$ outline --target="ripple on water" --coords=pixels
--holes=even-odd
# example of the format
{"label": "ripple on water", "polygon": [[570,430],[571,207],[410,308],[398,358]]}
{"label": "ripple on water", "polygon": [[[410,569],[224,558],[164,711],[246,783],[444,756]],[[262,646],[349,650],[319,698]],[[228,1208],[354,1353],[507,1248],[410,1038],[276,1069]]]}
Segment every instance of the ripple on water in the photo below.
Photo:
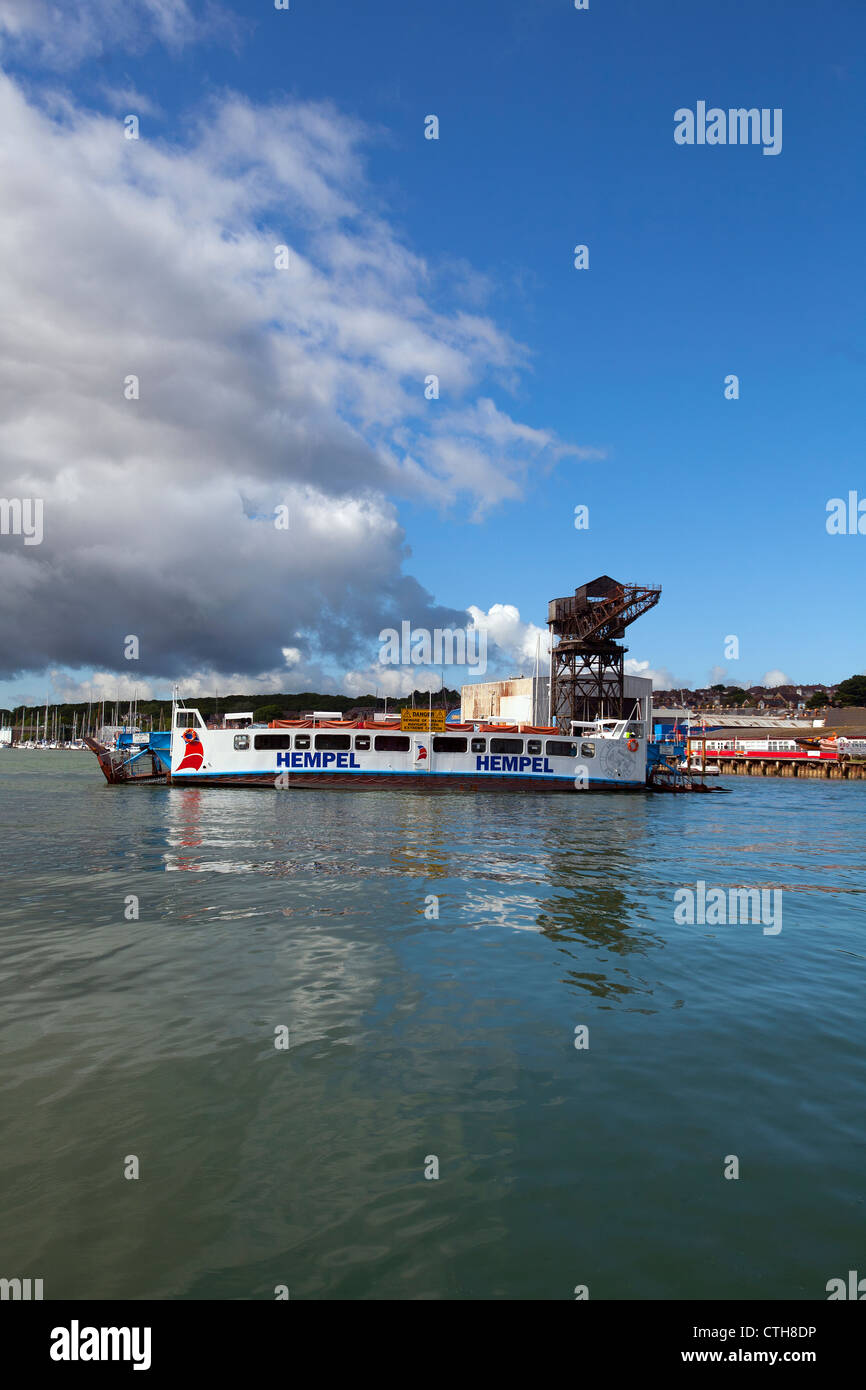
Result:
{"label": "ripple on water", "polygon": [[[826,1279],[860,1257],[852,1242],[862,1216],[864,1080],[861,1063],[866,786],[733,779],[726,798],[425,796],[396,792],[288,796],[236,789],[106,788],[87,759],[61,772],[49,755],[3,755],[0,1122],[5,1248],[10,1267],[38,1270],[52,1297],[269,1297],[284,1282],[294,1298],[572,1297],[575,1283],[590,1282],[593,1297],[823,1297]],[[782,889],[783,931],[766,937],[759,926],[677,925],[673,894],[697,883]],[[724,1183],[722,1160],[736,1152],[748,1181]],[[139,1184],[123,1181],[123,1159],[134,1152],[143,1166]]]}

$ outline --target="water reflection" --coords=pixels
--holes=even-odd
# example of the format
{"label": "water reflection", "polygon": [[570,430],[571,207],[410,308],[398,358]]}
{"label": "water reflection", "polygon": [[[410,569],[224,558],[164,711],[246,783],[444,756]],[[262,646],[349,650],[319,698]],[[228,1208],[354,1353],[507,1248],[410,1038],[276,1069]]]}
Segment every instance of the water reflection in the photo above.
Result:
{"label": "water reflection", "polygon": [[[616,999],[648,989],[646,979],[630,976],[623,962],[629,957],[645,957],[664,946],[666,936],[656,925],[645,873],[651,820],[645,798],[596,794],[584,798],[425,796],[390,792],[344,793],[264,793],[259,790],[171,789],[166,802],[166,868],[202,875],[254,880],[242,890],[248,903],[232,915],[279,919],[299,930],[323,918],[342,919],[348,928],[365,931],[371,918],[381,924],[384,943],[397,922],[426,934],[465,929],[484,932],[527,931],[542,936],[557,948],[556,970],[569,987]],[[430,894],[436,897],[438,916],[424,912]],[[341,948],[349,951],[351,931]]]}
{"label": "water reflection", "polygon": [[[844,1269],[862,1176],[857,1166],[863,1109],[859,935],[866,786],[737,786],[720,813],[701,798],[451,797],[171,788],[110,789],[76,772],[21,781],[3,840],[3,1073],[0,1077],[0,1184],[7,1195],[4,1246],[11,1270],[37,1267],[53,1297],[272,1298],[275,1283],[288,1283],[292,1298],[567,1297],[589,1262],[602,1297],[763,1297],[769,1285],[795,1298],[814,1286],[814,1241],[822,1243],[821,1269]],[[774,870],[751,855],[779,837],[779,806],[799,810],[805,844],[818,806],[836,872],[794,847],[778,881],[821,890],[800,933],[794,910],[769,958],[762,936],[718,938],[674,927],[671,893],[683,881],[766,881]],[[760,1162],[742,1192],[737,1241],[730,1241],[730,1206],[706,1201],[715,1182],[699,1155],[725,1151],[733,1132]],[[669,1216],[681,1204],[701,1214],[713,1260],[695,1262],[693,1232]],[[138,1152],[144,1179],[133,1194],[121,1178],[121,1156]],[[426,1154],[440,1156],[444,1182],[423,1180]],[[589,1057],[572,1046],[577,1023],[592,1028]],[[140,920],[123,919],[126,894],[139,895]],[[439,918],[424,918],[428,894],[439,898]],[[784,1172],[787,1205],[779,1218],[778,1172]],[[291,1030],[289,1050],[274,1047],[279,1026]]]}

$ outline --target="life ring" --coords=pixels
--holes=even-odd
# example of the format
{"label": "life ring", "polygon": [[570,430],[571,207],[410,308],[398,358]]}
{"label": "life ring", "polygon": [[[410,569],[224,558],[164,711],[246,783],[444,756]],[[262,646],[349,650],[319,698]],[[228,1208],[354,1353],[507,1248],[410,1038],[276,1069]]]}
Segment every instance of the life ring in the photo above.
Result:
{"label": "life ring", "polygon": [[628,742],[627,746],[629,751],[632,753],[638,752],[639,744],[636,739],[632,738]]}

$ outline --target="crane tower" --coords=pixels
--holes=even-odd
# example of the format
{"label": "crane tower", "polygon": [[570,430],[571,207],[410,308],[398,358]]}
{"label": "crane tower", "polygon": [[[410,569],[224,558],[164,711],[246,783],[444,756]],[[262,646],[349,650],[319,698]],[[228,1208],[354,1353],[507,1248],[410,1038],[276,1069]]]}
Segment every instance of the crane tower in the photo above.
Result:
{"label": "crane tower", "polygon": [[624,707],[624,656],[627,649],[615,639],[623,637],[627,626],[658,603],[662,587],[622,583],[604,575],[576,589],[574,596],[550,600],[548,622],[551,636],[551,722],[567,732],[572,720],[590,720],[600,717],[628,717]]}

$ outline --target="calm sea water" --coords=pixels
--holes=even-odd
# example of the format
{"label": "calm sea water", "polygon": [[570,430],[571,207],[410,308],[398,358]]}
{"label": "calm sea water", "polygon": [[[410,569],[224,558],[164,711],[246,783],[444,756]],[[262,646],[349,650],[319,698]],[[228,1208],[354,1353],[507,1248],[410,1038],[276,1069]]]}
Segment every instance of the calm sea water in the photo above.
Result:
{"label": "calm sea water", "polygon": [[[107,787],[89,754],[0,752],[2,1060],[0,1064],[0,1277],[43,1277],[46,1297],[272,1299],[279,1284],[295,1299],[570,1299],[582,1283],[593,1298],[826,1298],[826,1280],[864,1266],[866,784],[728,779],[729,794],[687,798],[589,793],[562,797]],[[673,893],[697,882],[782,888],[783,931],[767,936],[759,925],[676,925]],[[728,1155],[739,1158],[739,1179],[723,1177]],[[124,919],[129,895],[139,898],[139,920]],[[137,1181],[123,1177],[128,1155],[141,1165]],[[290,1048],[274,1047],[280,1027],[290,1029]],[[587,1026],[589,1048],[574,1048],[578,1027]]]}

